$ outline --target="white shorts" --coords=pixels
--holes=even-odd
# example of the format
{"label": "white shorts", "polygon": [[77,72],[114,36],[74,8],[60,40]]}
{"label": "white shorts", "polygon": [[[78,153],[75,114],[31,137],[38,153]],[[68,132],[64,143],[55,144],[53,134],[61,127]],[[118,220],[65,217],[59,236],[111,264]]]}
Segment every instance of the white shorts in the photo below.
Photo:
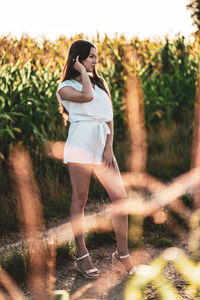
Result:
{"label": "white shorts", "polygon": [[102,156],[105,146],[107,135],[111,132],[106,122],[102,122],[80,121],[76,122],[70,124],[67,141],[66,141],[64,149],[64,163],[72,162],[76,163],[95,164],[102,164]]}

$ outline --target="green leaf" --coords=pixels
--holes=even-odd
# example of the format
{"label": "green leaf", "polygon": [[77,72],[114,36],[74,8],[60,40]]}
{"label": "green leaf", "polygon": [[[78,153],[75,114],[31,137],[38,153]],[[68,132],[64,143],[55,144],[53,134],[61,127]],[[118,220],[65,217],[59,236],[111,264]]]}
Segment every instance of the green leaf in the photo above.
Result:
{"label": "green leaf", "polygon": [[13,132],[10,128],[7,128],[6,130],[10,136],[14,139],[15,139],[15,136]]}
{"label": "green leaf", "polygon": [[14,121],[9,114],[5,113],[1,114],[0,115],[0,119],[6,119],[12,121],[10,122],[14,122]]}

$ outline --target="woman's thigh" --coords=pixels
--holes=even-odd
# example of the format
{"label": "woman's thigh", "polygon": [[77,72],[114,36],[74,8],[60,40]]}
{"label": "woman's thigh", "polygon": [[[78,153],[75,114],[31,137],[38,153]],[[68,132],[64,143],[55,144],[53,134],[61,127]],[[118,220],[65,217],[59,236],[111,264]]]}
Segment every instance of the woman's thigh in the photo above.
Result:
{"label": "woman's thigh", "polygon": [[93,168],[94,173],[100,181],[106,190],[112,202],[118,200],[127,199],[127,195],[122,179],[119,168],[116,161],[116,168],[108,168],[103,165],[105,164],[98,165]]}
{"label": "woman's thigh", "polygon": [[92,170],[92,166],[88,164],[70,163],[68,163],[68,169],[69,171],[72,188],[73,194],[74,195],[78,196],[79,198],[86,197],[88,193],[91,178]]}

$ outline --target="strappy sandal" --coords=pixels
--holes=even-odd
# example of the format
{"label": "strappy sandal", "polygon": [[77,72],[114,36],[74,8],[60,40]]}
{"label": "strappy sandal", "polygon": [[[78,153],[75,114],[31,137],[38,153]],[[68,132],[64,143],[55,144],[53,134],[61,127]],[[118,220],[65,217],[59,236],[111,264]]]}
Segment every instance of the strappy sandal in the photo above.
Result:
{"label": "strappy sandal", "polygon": [[[123,265],[119,259],[115,256],[115,251],[112,255],[112,264],[113,270],[114,270],[121,273],[126,277],[128,278],[132,277],[135,272],[136,272],[136,267],[134,266],[128,273],[125,269]],[[128,258],[131,255],[129,254],[122,256],[119,255],[119,258],[122,259]]]}
{"label": "strappy sandal", "polygon": [[[84,271],[77,266],[77,271],[78,271],[85,277],[91,279],[95,279],[99,277],[100,275],[100,271],[96,268],[94,268]],[[76,262],[77,260],[77,263],[82,260],[89,256],[89,253],[86,254],[80,257],[77,257]]]}

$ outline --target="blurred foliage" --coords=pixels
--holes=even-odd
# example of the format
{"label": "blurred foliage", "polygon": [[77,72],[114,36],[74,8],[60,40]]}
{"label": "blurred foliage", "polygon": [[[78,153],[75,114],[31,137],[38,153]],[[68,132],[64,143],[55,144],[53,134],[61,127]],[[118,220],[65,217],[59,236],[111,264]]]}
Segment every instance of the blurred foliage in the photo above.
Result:
{"label": "blurred foliage", "polygon": [[[165,276],[163,272],[168,263],[169,264],[173,265],[175,272],[181,274],[182,282],[181,287],[183,294],[188,296],[192,299],[199,299],[200,295],[200,265],[199,261],[200,253],[200,209],[198,209],[192,213],[189,219],[190,231],[188,243],[188,247],[189,253],[186,255],[182,249],[175,247],[168,248],[162,252],[160,256],[155,258],[147,265],[139,265],[134,275],[127,283],[125,290],[124,299],[127,300],[132,299],[139,300],[146,299],[146,290],[148,286],[152,286],[156,289],[159,299],[173,299],[175,300],[182,299],[178,290]],[[168,243],[162,246],[169,246]]]}
{"label": "blurred foliage", "polygon": [[187,284],[187,288],[186,293],[191,295],[192,299],[198,299],[199,295],[200,287],[200,264],[196,263],[186,256],[186,255],[182,250],[178,248],[172,247],[164,251],[160,256],[155,259],[148,265],[140,265],[137,269],[136,273],[129,281],[126,287],[124,300],[132,299],[139,300],[145,299],[145,290],[148,284],[152,284],[156,289],[158,293],[160,299],[182,299],[176,289],[171,283],[162,273],[165,267],[168,263],[172,264],[178,272],[182,275],[183,279]]}
{"label": "blurred foliage", "polygon": [[55,294],[54,299],[55,300],[69,300],[70,298],[70,296],[68,292],[64,290],[56,290],[58,291],[54,291],[54,296]]}

